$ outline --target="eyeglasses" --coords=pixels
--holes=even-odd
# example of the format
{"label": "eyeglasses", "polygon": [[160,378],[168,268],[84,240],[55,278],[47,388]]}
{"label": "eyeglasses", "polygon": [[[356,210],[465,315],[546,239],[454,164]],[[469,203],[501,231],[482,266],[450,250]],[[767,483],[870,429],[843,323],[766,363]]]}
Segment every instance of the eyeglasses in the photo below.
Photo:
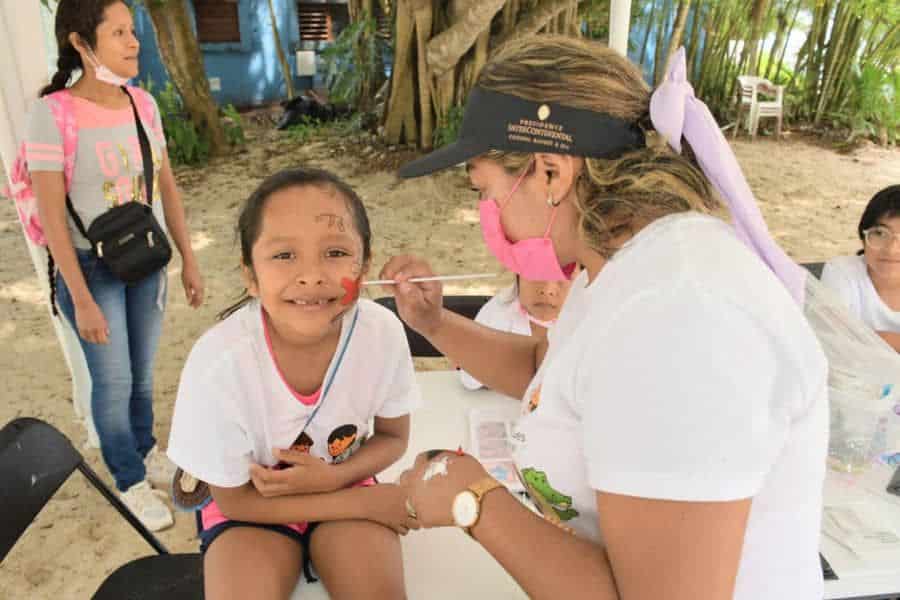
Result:
{"label": "eyeglasses", "polygon": [[887,227],[879,225],[862,231],[866,245],[878,250],[886,248],[896,239],[900,241],[900,233],[896,233]]}

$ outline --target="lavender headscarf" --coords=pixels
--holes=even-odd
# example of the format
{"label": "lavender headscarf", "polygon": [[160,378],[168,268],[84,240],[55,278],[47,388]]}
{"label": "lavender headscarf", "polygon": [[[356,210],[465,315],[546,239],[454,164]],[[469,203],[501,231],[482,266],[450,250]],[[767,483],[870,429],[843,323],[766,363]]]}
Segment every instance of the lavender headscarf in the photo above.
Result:
{"label": "lavender headscarf", "polygon": [[778,245],[772,237],[756,203],[755,199],[732,150],[707,106],[695,97],[693,88],[686,78],[685,50],[682,46],[673,57],[664,79],[652,95],[650,103],[651,120],[656,130],[663,135],[674,150],[680,154],[682,135],[689,142],[701,168],[714,187],[725,200],[731,213],[737,236],[769,266],[799,304],[803,306],[805,294],[806,271],[792,260]]}

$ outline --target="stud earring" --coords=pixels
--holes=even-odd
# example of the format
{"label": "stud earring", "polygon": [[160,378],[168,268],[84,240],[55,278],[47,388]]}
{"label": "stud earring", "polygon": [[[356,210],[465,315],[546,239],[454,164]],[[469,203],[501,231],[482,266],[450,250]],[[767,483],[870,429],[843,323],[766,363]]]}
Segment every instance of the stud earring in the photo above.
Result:
{"label": "stud earring", "polygon": [[554,199],[551,191],[548,195],[547,202],[548,206],[553,207],[557,207],[560,205],[561,201],[555,200]]}

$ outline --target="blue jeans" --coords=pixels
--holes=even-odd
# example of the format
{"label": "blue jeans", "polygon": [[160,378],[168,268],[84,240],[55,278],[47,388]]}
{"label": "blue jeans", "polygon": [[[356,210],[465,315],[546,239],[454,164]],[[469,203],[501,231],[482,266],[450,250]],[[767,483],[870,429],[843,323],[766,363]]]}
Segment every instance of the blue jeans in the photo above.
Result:
{"label": "blue jeans", "polygon": [[[153,433],[152,382],[154,360],[161,332],[165,300],[165,270],[151,275],[135,284],[127,285],[113,275],[106,266],[89,251],[78,249],[76,253],[89,290],[107,321],[109,332],[109,344],[92,344],[78,336],[92,381],[91,406],[93,419],[99,437],[102,455],[120,492],[145,479],[144,459],[156,442]],[[74,303],[63,278],[60,274],[57,278],[57,306],[77,332]]]}

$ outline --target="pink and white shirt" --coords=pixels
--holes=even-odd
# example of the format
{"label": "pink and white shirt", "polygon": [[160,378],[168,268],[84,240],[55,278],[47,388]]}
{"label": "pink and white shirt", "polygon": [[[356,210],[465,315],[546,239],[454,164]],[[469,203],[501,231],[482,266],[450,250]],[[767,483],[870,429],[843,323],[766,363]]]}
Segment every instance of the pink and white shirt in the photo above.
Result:
{"label": "pink and white shirt", "polygon": [[[76,211],[87,229],[95,218],[114,206],[133,200],[146,201],[146,187],[143,183],[144,169],[132,108],[108,109],[82,98],[71,95],[71,106],[77,131],[77,139],[71,183],[68,192]],[[63,138],[46,98],[42,98],[34,103],[29,113],[24,144],[29,171],[64,171]],[[166,144],[159,111],[152,97],[142,90],[131,88],[132,93],[146,95],[137,102],[140,110],[141,120],[149,140],[153,156],[154,174],[153,211],[160,224],[165,227],[164,214],[158,179]],[[70,235],[76,248],[89,249],[91,245],[79,232],[69,216]]]}

